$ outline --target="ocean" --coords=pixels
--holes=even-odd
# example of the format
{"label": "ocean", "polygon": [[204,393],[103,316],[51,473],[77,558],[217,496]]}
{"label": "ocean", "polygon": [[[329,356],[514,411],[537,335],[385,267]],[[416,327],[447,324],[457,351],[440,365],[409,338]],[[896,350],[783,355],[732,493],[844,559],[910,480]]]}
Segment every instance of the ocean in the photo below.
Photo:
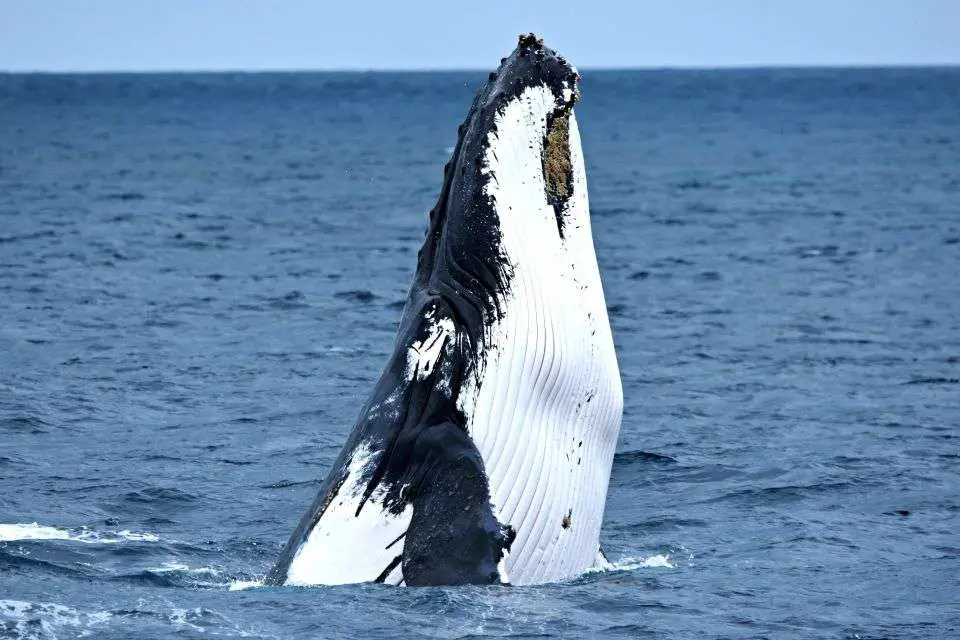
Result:
{"label": "ocean", "polygon": [[585,71],[578,114],[587,162],[594,235],[624,384],[625,410],[601,540],[615,568],[559,584],[531,587],[396,588],[379,585],[303,588],[257,587],[312,499],[388,356],[431,208],[461,120],[485,75],[480,72],[109,75],[0,75],[0,636],[14,638],[371,638],[958,638],[960,628],[960,68],[685,71]]}

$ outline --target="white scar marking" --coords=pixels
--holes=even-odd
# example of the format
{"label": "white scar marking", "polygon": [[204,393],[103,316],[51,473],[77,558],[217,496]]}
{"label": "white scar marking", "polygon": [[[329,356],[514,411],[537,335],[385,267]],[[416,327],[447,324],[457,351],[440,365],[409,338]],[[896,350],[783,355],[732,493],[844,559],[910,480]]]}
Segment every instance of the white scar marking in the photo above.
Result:
{"label": "white scar marking", "polygon": [[[429,333],[423,341],[415,341],[409,348],[406,369],[406,379],[411,382],[415,377],[420,380],[425,380],[431,375],[448,338],[454,333],[454,326],[451,318],[442,318],[430,324]],[[429,320],[433,315],[432,310],[424,315]]]}

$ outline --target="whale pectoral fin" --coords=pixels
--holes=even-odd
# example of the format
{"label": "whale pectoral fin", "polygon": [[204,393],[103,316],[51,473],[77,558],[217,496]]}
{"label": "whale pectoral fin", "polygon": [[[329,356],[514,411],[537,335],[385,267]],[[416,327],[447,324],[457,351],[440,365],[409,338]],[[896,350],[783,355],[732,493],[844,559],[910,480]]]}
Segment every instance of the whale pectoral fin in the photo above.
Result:
{"label": "whale pectoral fin", "polygon": [[414,470],[407,479],[414,513],[405,538],[402,560],[402,571],[406,585],[413,586],[498,583],[502,579],[497,568],[512,540],[511,532],[499,524],[493,514],[489,496],[489,489],[480,454],[465,430],[451,421],[419,428],[408,469]]}
{"label": "whale pectoral fin", "polygon": [[506,580],[498,569],[512,541],[512,534],[494,517],[482,456],[467,431],[463,414],[457,407],[457,396],[466,375],[469,341],[443,297],[419,292],[403,319],[397,347],[345,447],[312,505],[297,527],[267,580],[269,584],[338,584],[369,581],[411,585],[487,584]]}

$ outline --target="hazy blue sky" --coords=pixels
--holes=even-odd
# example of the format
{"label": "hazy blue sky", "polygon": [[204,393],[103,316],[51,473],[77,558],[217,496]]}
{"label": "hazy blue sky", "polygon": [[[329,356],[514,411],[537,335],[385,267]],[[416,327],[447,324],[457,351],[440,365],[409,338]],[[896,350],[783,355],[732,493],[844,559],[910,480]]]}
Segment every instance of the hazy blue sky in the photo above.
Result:
{"label": "hazy blue sky", "polygon": [[334,69],[353,68],[490,68],[515,44],[516,33],[533,29],[580,67],[868,64],[960,64],[960,0],[616,0],[521,0],[507,3],[478,0],[263,0],[0,0],[0,70]]}

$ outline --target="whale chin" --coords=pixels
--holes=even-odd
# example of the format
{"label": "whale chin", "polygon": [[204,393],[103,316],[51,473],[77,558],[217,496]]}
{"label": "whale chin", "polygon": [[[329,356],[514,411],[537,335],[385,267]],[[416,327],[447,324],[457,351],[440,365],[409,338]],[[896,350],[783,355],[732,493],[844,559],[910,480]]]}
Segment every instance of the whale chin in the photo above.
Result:
{"label": "whale chin", "polygon": [[600,528],[622,411],[622,388],[591,234],[586,174],[574,106],[579,97],[578,71],[534,36],[526,34],[479,91],[458,136],[430,222],[392,354],[355,427],[314,502],[291,537],[267,581],[274,584],[336,584],[371,581],[411,585],[510,583],[532,584],[573,578],[598,563]]}

